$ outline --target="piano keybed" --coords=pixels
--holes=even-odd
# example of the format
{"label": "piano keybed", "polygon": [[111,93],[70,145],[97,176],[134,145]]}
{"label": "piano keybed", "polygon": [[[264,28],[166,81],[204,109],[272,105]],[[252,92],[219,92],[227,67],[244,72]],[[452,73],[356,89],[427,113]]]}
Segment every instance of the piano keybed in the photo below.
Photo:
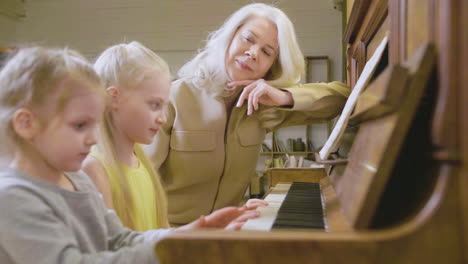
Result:
{"label": "piano keybed", "polygon": [[305,228],[324,229],[324,218],[322,200],[319,183],[293,182],[278,212],[278,214],[272,228],[274,229],[279,228]]}
{"label": "piano keybed", "polygon": [[265,198],[264,200],[270,204],[266,207],[261,207],[257,209],[261,214],[258,218],[248,220],[241,229],[246,230],[251,230],[268,231],[272,229],[289,228],[310,229],[308,228],[319,229],[325,229],[325,223],[323,209],[322,196],[320,191],[320,187],[319,183],[313,183],[295,182],[291,184],[277,184]]}

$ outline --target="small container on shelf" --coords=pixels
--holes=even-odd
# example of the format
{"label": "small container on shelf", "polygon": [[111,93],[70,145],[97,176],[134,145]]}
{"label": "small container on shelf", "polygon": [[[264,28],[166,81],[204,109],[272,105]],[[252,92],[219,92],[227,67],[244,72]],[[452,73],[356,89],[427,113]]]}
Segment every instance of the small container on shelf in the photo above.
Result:
{"label": "small container on shelf", "polygon": [[294,143],[294,151],[297,152],[304,152],[305,150],[305,144],[302,140],[302,138],[297,138],[295,142]]}

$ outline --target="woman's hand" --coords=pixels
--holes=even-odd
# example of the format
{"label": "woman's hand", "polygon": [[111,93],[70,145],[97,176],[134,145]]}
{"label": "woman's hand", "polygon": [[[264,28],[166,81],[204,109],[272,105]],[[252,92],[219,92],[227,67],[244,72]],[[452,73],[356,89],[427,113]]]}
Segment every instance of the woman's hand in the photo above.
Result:
{"label": "woman's hand", "polygon": [[252,114],[254,110],[258,110],[259,104],[271,106],[292,105],[293,103],[292,95],[288,92],[275,88],[270,85],[263,79],[253,80],[234,81],[227,84],[231,87],[240,86],[245,86],[242,92],[236,105],[238,107],[242,106],[245,100],[247,100],[247,114],[250,115]]}

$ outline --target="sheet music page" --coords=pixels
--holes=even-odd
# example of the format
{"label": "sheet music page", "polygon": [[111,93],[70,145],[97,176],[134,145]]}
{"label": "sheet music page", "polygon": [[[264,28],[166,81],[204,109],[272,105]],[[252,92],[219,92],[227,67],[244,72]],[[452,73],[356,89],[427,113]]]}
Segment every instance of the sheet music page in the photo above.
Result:
{"label": "sheet music page", "polygon": [[332,152],[336,151],[338,144],[346,128],[350,115],[356,104],[358,99],[359,95],[363,89],[368,83],[378,64],[387,44],[388,40],[388,36],[385,36],[381,42],[372,56],[366,64],[342,111],[342,113],[333,129],[331,134],[324,145],[319,153],[320,159],[327,160],[329,156]]}

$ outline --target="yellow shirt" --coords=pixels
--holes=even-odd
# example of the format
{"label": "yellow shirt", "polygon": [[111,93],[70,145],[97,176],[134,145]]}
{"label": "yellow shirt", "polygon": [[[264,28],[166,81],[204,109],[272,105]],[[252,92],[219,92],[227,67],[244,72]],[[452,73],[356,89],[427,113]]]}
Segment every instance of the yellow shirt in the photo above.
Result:
{"label": "yellow shirt", "polygon": [[[127,226],[131,229],[138,231],[143,231],[160,228],[157,225],[156,202],[156,193],[148,171],[140,160],[138,168],[132,168],[124,164],[121,164],[126,178],[129,185],[130,195],[132,196],[134,209],[132,217],[135,226]],[[106,164],[102,153],[95,147],[93,147],[91,153],[92,156],[99,160],[104,167],[108,175],[112,194],[112,198],[114,205],[119,204],[124,204],[129,201],[124,198],[119,190],[121,186],[116,172],[116,168],[111,168],[110,165]],[[121,216],[122,212],[119,212],[116,205],[116,211],[117,215]]]}

